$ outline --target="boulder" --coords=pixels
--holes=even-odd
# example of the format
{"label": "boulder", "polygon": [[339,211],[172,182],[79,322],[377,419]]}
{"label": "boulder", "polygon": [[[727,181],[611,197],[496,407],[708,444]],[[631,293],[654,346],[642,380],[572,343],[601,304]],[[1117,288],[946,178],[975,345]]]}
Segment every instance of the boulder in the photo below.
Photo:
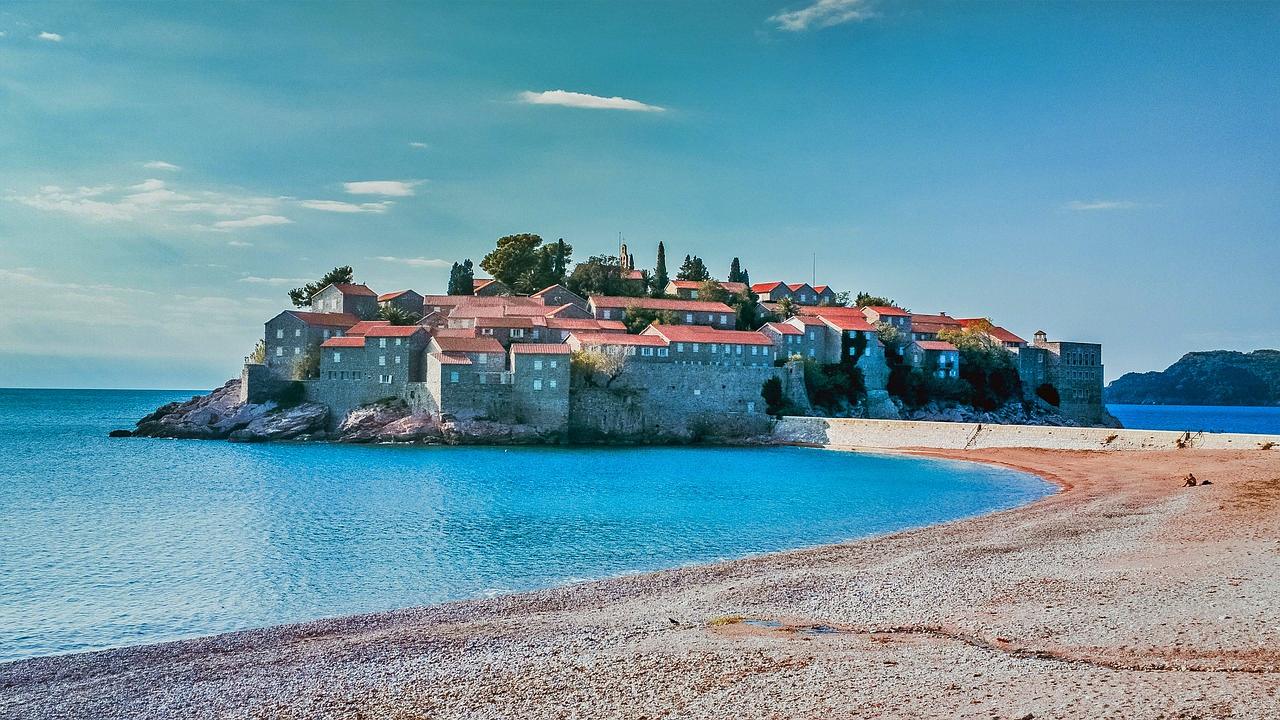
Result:
{"label": "boulder", "polygon": [[256,418],[241,429],[235,430],[228,435],[230,440],[244,442],[258,442],[274,440],[299,439],[309,439],[322,435],[330,413],[326,406],[316,403],[304,403],[290,408],[280,408]]}
{"label": "boulder", "polygon": [[443,436],[440,426],[428,414],[411,414],[386,424],[377,432],[376,442],[429,442],[442,440]]}
{"label": "boulder", "polygon": [[383,431],[385,427],[409,416],[409,409],[402,401],[394,400],[375,403],[357,408],[349,413],[340,424],[337,430],[337,441],[347,443],[364,443],[382,441]]}

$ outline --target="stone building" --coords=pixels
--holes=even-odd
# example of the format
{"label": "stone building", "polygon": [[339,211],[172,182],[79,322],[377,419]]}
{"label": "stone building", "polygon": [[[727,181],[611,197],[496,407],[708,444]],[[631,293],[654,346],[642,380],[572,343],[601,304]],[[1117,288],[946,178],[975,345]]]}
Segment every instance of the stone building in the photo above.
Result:
{"label": "stone building", "polygon": [[555,307],[566,305],[573,305],[585,310],[587,306],[587,300],[573,292],[563,285],[555,284],[533,293],[530,297],[537,300],[546,306]]}
{"label": "stone building", "polygon": [[378,295],[364,284],[332,283],[319,290],[310,300],[310,308],[313,312],[353,314],[362,319],[370,319],[376,316],[378,308]]}
{"label": "stone building", "polygon": [[641,336],[659,337],[666,341],[672,363],[729,366],[772,366],[776,357],[772,340],[763,333],[752,331],[722,330],[710,327],[693,325],[665,325],[653,324],[641,331]]}
{"label": "stone building", "polygon": [[554,343],[525,343],[511,346],[509,353],[513,385],[511,404],[514,422],[531,425],[541,430],[567,433],[569,417],[570,369],[570,347],[564,344]]}
{"label": "stone building", "polygon": [[757,294],[761,302],[770,303],[776,303],[785,298],[795,300],[788,285],[780,281],[773,281],[769,282],[756,283],[751,286],[752,291]]}
{"label": "stone building", "polygon": [[1032,346],[1016,348],[1018,368],[1026,397],[1056,398],[1058,410],[1062,415],[1086,424],[1101,424],[1113,421],[1103,402],[1103,364],[1100,344],[1062,341],[1049,341],[1043,330],[1035,332]]}
{"label": "stone building", "polygon": [[603,354],[622,356],[642,362],[668,363],[672,361],[668,340],[657,335],[587,332],[574,332],[568,337],[567,346],[574,351],[598,352]]}
{"label": "stone building", "polygon": [[302,364],[306,362],[308,354],[317,351],[322,342],[332,337],[344,335],[348,329],[360,322],[360,318],[354,314],[340,313],[323,313],[293,310],[286,310],[266,322],[264,336],[265,353],[264,364],[276,377],[286,379],[299,375]]}
{"label": "stone building", "polygon": [[377,297],[379,308],[394,306],[406,312],[421,316],[423,312],[423,296],[412,290],[403,290],[395,292],[383,294]]}
{"label": "stone building", "polygon": [[510,287],[501,281],[494,279],[473,279],[473,296],[486,297],[508,296],[512,294]]}
{"label": "stone building", "polygon": [[590,296],[589,305],[596,319],[621,321],[625,319],[627,309],[633,307],[651,311],[671,313],[671,324],[688,325],[703,325],[721,329],[730,329],[736,327],[736,312],[725,303],[660,298],[634,297]]}
{"label": "stone building", "polygon": [[907,364],[927,374],[937,378],[959,378],[959,349],[950,343],[938,340],[914,340],[907,346],[906,353]]}
{"label": "stone building", "polygon": [[889,306],[867,306],[860,308],[866,320],[873,325],[883,322],[894,327],[910,340],[912,331],[911,314],[900,308]]}
{"label": "stone building", "polygon": [[[699,281],[677,280],[670,280],[663,290],[663,294],[669,297],[691,300],[698,300],[701,289],[704,283]],[[744,282],[716,281],[725,291],[732,295],[736,295],[746,290],[747,286]]]}

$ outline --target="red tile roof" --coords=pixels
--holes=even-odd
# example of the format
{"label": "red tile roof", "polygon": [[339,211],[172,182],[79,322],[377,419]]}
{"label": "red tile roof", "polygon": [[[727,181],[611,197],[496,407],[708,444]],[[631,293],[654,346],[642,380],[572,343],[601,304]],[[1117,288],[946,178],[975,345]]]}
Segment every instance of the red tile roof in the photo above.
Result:
{"label": "red tile roof", "polygon": [[628,280],[644,280],[644,272],[641,270],[630,270],[621,272],[621,278]]}
{"label": "red tile roof", "polygon": [[880,315],[887,316],[901,316],[910,317],[910,313],[900,308],[889,306],[868,306],[863,309],[865,309],[873,311]]}
{"label": "red tile roof", "polygon": [[848,314],[824,314],[816,316],[833,326],[843,331],[874,331],[877,329],[864,318],[865,317]]}
{"label": "red tile roof", "polygon": [[917,322],[921,323],[947,326],[954,327],[960,327],[964,324],[955,318],[944,314],[936,314],[938,315],[910,313],[913,329]]}
{"label": "red tile roof", "polygon": [[434,343],[438,345],[441,351],[446,352],[487,353],[500,353],[504,352],[502,345],[495,339],[491,337],[453,337],[436,335],[433,339]]}
{"label": "red tile roof", "polygon": [[545,294],[557,289],[576,295],[576,293],[572,293],[568,288],[561,284],[554,284],[549,286],[531,294],[530,297],[540,297]]}
{"label": "red tile roof", "polygon": [[346,313],[321,313],[305,311],[284,311],[310,326],[320,326],[348,328],[360,322],[360,318],[354,314]]}
{"label": "red tile roof", "polygon": [[[703,284],[703,281],[673,280],[668,283],[673,285],[678,289],[699,290]],[[733,294],[739,293],[748,288],[745,283],[726,281],[717,281],[718,284],[727,291]]]}
{"label": "red tile roof", "polygon": [[495,317],[486,317],[475,317],[475,326],[483,328],[532,328],[534,324],[532,318],[528,317],[511,317],[507,316]]}
{"label": "red tile roof", "polygon": [[487,279],[483,278],[478,279],[473,279],[473,290],[479,290],[492,283],[496,280],[489,278]]}
{"label": "red tile roof", "polygon": [[[788,284],[787,286],[791,291],[796,291],[804,287],[808,286],[809,283],[795,283],[793,284]],[[811,290],[813,286],[809,286]]]}
{"label": "red tile roof", "polygon": [[337,288],[343,295],[372,296],[376,297],[377,294],[366,285],[362,284],[340,283],[335,283],[331,285]]}
{"label": "red tile roof", "polygon": [[476,337],[475,328],[451,328],[441,327],[431,331],[432,337],[460,337],[467,338]]}
{"label": "red tile roof", "polygon": [[822,294],[826,293],[829,289],[829,285],[814,285],[813,288],[817,293]]}
{"label": "red tile roof", "polygon": [[769,328],[783,335],[802,335],[805,333],[800,329],[795,327],[795,326],[784,323],[777,323],[771,322],[765,324],[765,327]]}
{"label": "red tile roof", "polygon": [[775,281],[773,282],[756,283],[751,286],[752,291],[759,293],[764,292],[769,292],[783,284],[781,281]]}
{"label": "red tile roof", "polygon": [[601,320],[585,318],[545,318],[545,327],[552,329],[592,331],[607,331],[626,332],[626,327],[623,322],[612,320]]}
{"label": "red tile roof", "polygon": [[517,354],[570,354],[571,348],[564,344],[538,343],[516,343],[511,345],[510,352]]}
{"label": "red tile roof", "polygon": [[622,333],[604,333],[576,332],[571,334],[570,341],[576,340],[580,345],[589,346],[613,345],[622,346],[667,346],[667,341],[661,337],[654,335],[634,335]]}
{"label": "red tile roof", "polygon": [[[788,323],[793,321],[798,322],[806,326],[825,326],[825,324],[818,316],[814,315],[801,314],[794,316],[786,321]],[[831,315],[834,317],[846,317],[843,315]]]}
{"label": "red tile roof", "polygon": [[418,325],[399,326],[387,325],[383,325],[371,328],[365,333],[366,337],[408,337],[420,332],[426,333],[426,328]]}
{"label": "red tile roof", "polygon": [[346,330],[347,335],[364,335],[372,328],[385,325],[390,325],[389,321],[381,320],[365,320],[358,322]]}
{"label": "red tile roof", "polygon": [[772,345],[772,341],[766,336],[756,331],[719,330],[708,326],[690,325],[651,325],[643,331],[644,335],[658,335],[672,342],[711,343],[731,344]]}
{"label": "red tile roof", "polygon": [[321,343],[320,347],[325,348],[355,348],[353,347],[363,348],[365,340],[363,336],[339,336],[330,338]]}
{"label": "red tile roof", "polygon": [[956,347],[950,343],[936,340],[920,340],[913,343],[925,351],[957,351]]}
{"label": "red tile roof", "polygon": [[466,355],[457,353],[437,352],[433,352],[429,354],[443,365],[472,365],[471,361]]}
{"label": "red tile roof", "polygon": [[624,308],[633,306],[646,309],[691,312],[705,312],[731,314],[733,310],[723,303],[692,300],[683,300],[659,298],[598,296],[591,296],[590,301],[594,308]]}
{"label": "red tile roof", "polygon": [[414,291],[406,289],[389,293],[378,295],[378,301],[383,302],[392,300],[406,294]]}
{"label": "red tile roof", "polygon": [[[1024,344],[1027,342],[1015,334],[1000,326],[996,326],[993,324],[988,334],[992,337],[1001,342],[1021,343]],[[982,323],[990,323],[990,320],[986,318],[966,318],[957,320],[966,329],[975,324]]]}

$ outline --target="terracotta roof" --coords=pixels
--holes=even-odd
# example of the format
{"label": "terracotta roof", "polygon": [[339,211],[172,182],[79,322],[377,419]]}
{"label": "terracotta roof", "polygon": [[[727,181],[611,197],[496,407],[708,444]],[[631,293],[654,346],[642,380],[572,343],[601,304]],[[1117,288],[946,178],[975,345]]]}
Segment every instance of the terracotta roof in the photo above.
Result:
{"label": "terracotta roof", "polygon": [[399,326],[387,325],[381,325],[370,329],[365,333],[366,337],[408,337],[419,332],[426,332],[426,328],[418,325]]}
{"label": "terracotta roof", "polygon": [[734,294],[737,294],[747,290],[747,284],[740,282],[724,281],[719,284],[726,290]]}
{"label": "terracotta roof", "polygon": [[570,336],[570,340],[575,340],[582,345],[592,346],[607,345],[630,346],[667,346],[667,341],[661,337],[654,335],[636,335],[621,333],[575,333]]}
{"label": "terracotta roof", "polygon": [[784,323],[777,323],[771,322],[766,324],[764,326],[784,335],[802,335],[805,333],[802,330],[792,325]]}
{"label": "terracotta roof", "polygon": [[640,270],[631,270],[629,271],[624,271],[620,274],[622,278],[628,280],[644,280],[644,273]]}
{"label": "terracotta roof", "polygon": [[[815,315],[796,315],[786,321],[788,323],[793,321],[798,322],[806,326],[825,326],[825,322]],[[845,317],[842,315],[838,315],[834,317]]]}
{"label": "terracotta roof", "polygon": [[829,324],[843,331],[876,331],[875,326],[871,325],[866,319],[861,316],[839,314],[833,315],[821,314],[816,317],[824,320]]}
{"label": "terracotta roof", "polygon": [[[1015,334],[1000,326],[992,325],[988,334],[1000,342],[1024,343],[1027,342]],[[991,323],[988,318],[968,318],[957,320],[961,325],[967,329],[972,325],[981,322]]]}
{"label": "terracotta roof", "polygon": [[504,352],[502,345],[495,339],[491,337],[454,337],[437,335],[433,339],[443,352],[492,353],[499,353]]}
{"label": "terracotta roof", "polygon": [[510,351],[516,354],[568,354],[572,351],[566,344],[538,343],[516,343],[511,346]]}
{"label": "terracotta roof", "polygon": [[503,316],[499,317],[477,317],[475,320],[475,327],[500,328],[532,328],[534,323],[532,319],[528,317],[516,317]]}
{"label": "terracotta roof", "polygon": [[474,328],[448,328],[443,327],[434,329],[431,333],[433,337],[460,337],[467,338],[476,337]]}
{"label": "terracotta roof", "polygon": [[433,352],[429,354],[443,365],[472,365],[471,361],[465,354],[442,352]]}
{"label": "terracotta roof", "polygon": [[925,351],[957,351],[956,347],[950,343],[936,340],[920,340],[913,343]]}
{"label": "terracotta roof", "polygon": [[809,286],[808,283],[795,283],[791,284],[786,285],[790,290],[795,291],[807,286],[813,289],[812,286]]}
{"label": "terracotta roof", "polygon": [[[730,293],[735,294],[741,292],[747,288],[746,283],[725,281],[716,281],[720,286]],[[701,281],[677,280],[673,280],[668,283],[679,289],[686,289],[695,290],[700,289],[703,284]]]}
{"label": "terracotta roof", "polygon": [[657,334],[672,342],[772,345],[772,341],[766,336],[756,331],[719,330],[708,326],[690,325],[649,325],[642,334]]}
{"label": "terracotta roof", "polygon": [[648,309],[692,312],[690,311],[732,314],[733,310],[723,303],[692,300],[661,299],[639,297],[591,296],[590,301],[594,307],[609,308],[624,308],[634,306]]}
{"label": "terracotta roof", "polygon": [[815,285],[811,287],[820,294],[826,293],[830,289],[828,285]]}
{"label": "terracotta roof", "polygon": [[582,305],[575,303],[567,303],[562,305],[552,308],[545,313],[545,317],[559,317],[561,313],[570,312],[586,312],[586,309]]}
{"label": "terracotta roof", "polygon": [[362,284],[340,283],[335,283],[331,285],[338,289],[343,295],[372,296],[376,297],[377,294],[366,285]]}
{"label": "terracotta roof", "polygon": [[326,339],[319,347],[326,348],[332,348],[336,347],[343,348],[352,348],[354,347],[363,348],[365,340],[363,336],[339,336]]}
{"label": "terracotta roof", "polygon": [[360,322],[360,318],[354,314],[346,313],[321,313],[305,311],[284,311],[311,326],[320,326],[348,328]]}
{"label": "terracotta roof", "polygon": [[623,322],[612,320],[600,320],[588,318],[546,318],[544,322],[546,328],[553,329],[595,331],[611,331],[626,332],[626,327]]}
{"label": "terracotta roof", "polygon": [[390,325],[389,321],[381,320],[365,320],[356,323],[346,330],[347,335],[365,335],[367,331],[375,327],[386,325]]}
{"label": "terracotta roof", "polygon": [[759,293],[771,291],[779,286],[784,284],[780,281],[775,281],[773,282],[756,283],[751,286],[752,291]]}
{"label": "terracotta roof", "polygon": [[912,313],[910,316],[912,320],[913,329],[917,322],[921,323],[947,326],[954,327],[960,327],[964,324],[955,318],[944,314],[933,315]]}
{"label": "terracotta roof", "polygon": [[382,302],[392,300],[408,293],[415,292],[411,290],[407,289],[379,295],[377,298],[379,302]]}
{"label": "terracotta roof", "polygon": [[561,284],[554,284],[549,286],[531,294],[530,297],[539,297],[553,290],[557,289],[576,295],[576,293],[572,293],[568,288]]}
{"label": "terracotta roof", "polygon": [[880,315],[891,316],[903,316],[910,317],[910,313],[900,308],[889,306],[867,306],[865,309],[873,311]]}
{"label": "terracotta roof", "polygon": [[519,305],[543,307],[542,303],[534,298],[518,296],[498,296],[490,297],[470,295],[428,295],[424,297],[424,305],[448,307],[465,306],[492,306]]}
{"label": "terracotta roof", "polygon": [[479,279],[473,279],[473,290],[478,290],[483,288],[488,285],[496,281],[491,278],[481,278]]}

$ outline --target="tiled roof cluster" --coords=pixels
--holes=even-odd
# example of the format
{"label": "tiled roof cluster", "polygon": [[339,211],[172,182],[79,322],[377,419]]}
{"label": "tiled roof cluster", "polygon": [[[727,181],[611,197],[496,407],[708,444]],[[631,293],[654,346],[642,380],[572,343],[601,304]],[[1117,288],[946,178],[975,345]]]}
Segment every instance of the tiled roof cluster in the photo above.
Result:
{"label": "tiled roof cluster", "polygon": [[727,305],[720,302],[713,302],[664,298],[630,297],[614,296],[601,296],[593,295],[588,299],[592,306],[599,308],[621,308],[636,307],[653,310],[664,311],[720,313],[726,314],[735,312]]}

